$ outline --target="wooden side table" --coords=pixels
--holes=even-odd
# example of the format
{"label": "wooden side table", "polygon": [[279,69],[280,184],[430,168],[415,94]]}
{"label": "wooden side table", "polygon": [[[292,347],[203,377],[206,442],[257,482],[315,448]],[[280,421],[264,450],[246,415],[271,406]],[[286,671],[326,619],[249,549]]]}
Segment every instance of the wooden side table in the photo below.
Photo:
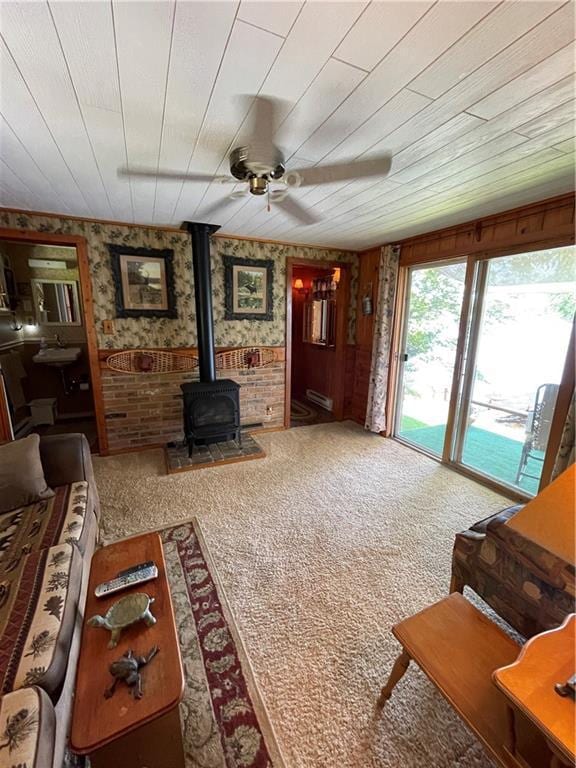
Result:
{"label": "wooden side table", "polygon": [[[110,768],[117,765],[123,768],[185,768],[178,706],[183,694],[184,680],[178,640],[160,535],[152,533],[118,542],[97,551],[92,560],[88,594],[85,611],[85,620],[96,614],[104,614],[119,597],[137,591],[145,592],[155,599],[151,609],[158,623],[148,628],[141,622],[123,631],[117,648],[108,649],[109,631],[84,624],[77,675],[71,737],[71,750],[82,755],[89,755],[93,768]],[[108,666],[130,649],[144,657],[155,644],[160,652],[142,671],[144,696],[136,701],[127,686],[120,682],[112,698],[106,699],[103,694],[112,681]],[[94,586],[117,575],[120,570],[152,559],[158,567],[158,578],[145,584],[127,589],[110,597],[98,599],[94,595]]]}
{"label": "wooden side table", "polygon": [[573,695],[560,696],[555,689],[556,684],[564,684],[576,671],[576,614],[570,614],[559,628],[539,634],[528,641],[515,662],[494,672],[493,676],[495,684],[507,697],[510,708],[510,737],[507,747],[513,757],[522,759],[522,748],[516,738],[515,720],[519,712],[543,732],[553,753],[552,766],[574,766],[576,759],[576,704]]}
{"label": "wooden side table", "polygon": [[[499,764],[508,768],[519,763],[511,762],[506,745],[509,738],[507,709],[508,701],[492,682],[492,675],[495,670],[516,660],[520,646],[484,614],[479,611],[459,593],[453,593],[444,599],[394,626],[392,632],[404,648],[379,696],[378,706],[382,708],[413,659],[448,701],[460,717],[473,731],[489,753]],[[525,729],[522,723],[523,738],[534,754],[541,756],[546,749],[545,741],[535,727]],[[539,766],[547,763],[533,763]]]}

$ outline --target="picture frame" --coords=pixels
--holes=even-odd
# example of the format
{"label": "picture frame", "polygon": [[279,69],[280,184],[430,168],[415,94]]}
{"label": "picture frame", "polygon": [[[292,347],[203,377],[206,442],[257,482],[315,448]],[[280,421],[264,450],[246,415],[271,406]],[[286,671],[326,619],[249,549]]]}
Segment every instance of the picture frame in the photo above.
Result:
{"label": "picture frame", "polygon": [[110,253],[112,270],[116,294],[116,317],[121,318],[147,317],[152,318],[178,318],[175,296],[173,263],[175,253],[170,249],[136,248],[114,244],[107,244]]}
{"label": "picture frame", "polygon": [[223,255],[224,271],[225,303],[225,320],[254,320],[273,321],[273,296],[274,260],[240,258]]}

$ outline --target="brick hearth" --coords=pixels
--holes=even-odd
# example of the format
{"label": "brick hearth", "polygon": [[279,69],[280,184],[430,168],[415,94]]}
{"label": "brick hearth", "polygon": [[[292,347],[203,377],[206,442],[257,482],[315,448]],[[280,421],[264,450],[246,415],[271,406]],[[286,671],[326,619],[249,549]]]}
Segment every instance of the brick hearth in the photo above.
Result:
{"label": "brick hearth", "polygon": [[[182,395],[179,387],[183,382],[199,380],[197,373],[139,373],[127,374],[102,370],[102,387],[109,447],[112,452],[149,445],[164,444],[171,441],[183,439],[182,418]],[[265,367],[246,370],[227,370],[219,372],[219,377],[232,379],[241,385],[240,395],[241,421],[243,425],[259,423],[268,428],[282,427],[284,417],[284,362],[275,362]]]}

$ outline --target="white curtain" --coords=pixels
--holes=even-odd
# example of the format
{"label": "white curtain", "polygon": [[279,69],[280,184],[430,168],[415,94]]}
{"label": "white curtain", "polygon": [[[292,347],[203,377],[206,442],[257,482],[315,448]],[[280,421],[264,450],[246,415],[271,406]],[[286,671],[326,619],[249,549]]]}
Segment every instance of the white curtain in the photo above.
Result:
{"label": "white curtain", "polygon": [[391,341],[398,274],[400,247],[392,245],[383,246],[380,253],[378,294],[375,313],[372,355],[368,401],[365,426],[368,430],[378,433],[386,429],[386,405],[388,386]]}

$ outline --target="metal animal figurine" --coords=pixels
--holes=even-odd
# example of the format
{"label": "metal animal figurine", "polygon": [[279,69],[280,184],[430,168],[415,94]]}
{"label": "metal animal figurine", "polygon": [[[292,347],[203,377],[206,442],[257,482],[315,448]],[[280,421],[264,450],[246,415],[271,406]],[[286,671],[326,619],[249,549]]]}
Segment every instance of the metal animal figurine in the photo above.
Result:
{"label": "metal animal figurine", "polygon": [[104,616],[96,615],[87,620],[89,625],[95,627],[102,627],[112,632],[108,647],[113,648],[117,646],[121,632],[125,628],[141,620],[149,627],[156,623],[156,619],[150,611],[150,606],[155,600],[144,593],[135,593],[124,597],[111,606]]}
{"label": "metal animal figurine", "polygon": [[113,682],[104,694],[105,698],[109,698],[113,695],[119,681],[124,681],[129,688],[134,698],[139,699],[143,697],[142,683],[140,669],[148,664],[160,650],[155,645],[146,656],[135,656],[132,650],[128,650],[121,658],[111,663],[109,669],[111,674],[114,678]]}

